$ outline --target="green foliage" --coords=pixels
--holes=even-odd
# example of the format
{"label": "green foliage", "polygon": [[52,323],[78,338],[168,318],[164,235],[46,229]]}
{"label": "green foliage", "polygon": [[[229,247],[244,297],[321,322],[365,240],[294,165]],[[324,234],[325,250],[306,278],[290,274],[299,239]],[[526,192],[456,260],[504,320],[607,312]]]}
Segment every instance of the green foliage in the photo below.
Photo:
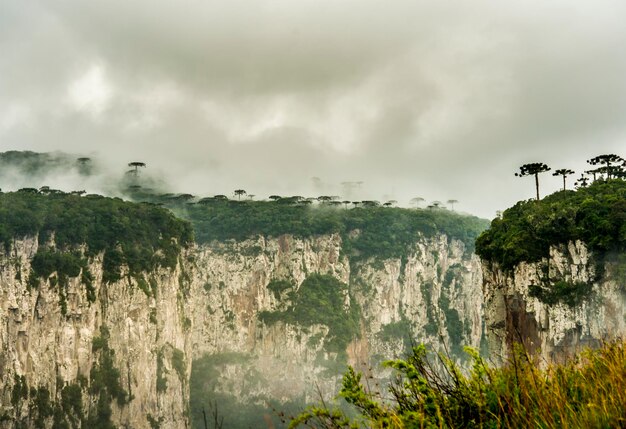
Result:
{"label": "green foliage", "polygon": [[[626,181],[615,179],[606,181],[597,181],[587,187],[574,191],[560,191],[549,196],[540,201],[526,201],[520,202],[504,212],[502,218],[493,219],[490,229],[481,234],[476,243],[476,253],[484,260],[496,263],[504,270],[509,272],[521,262],[536,262],[549,257],[550,247],[563,245],[578,240],[584,242],[593,253],[598,265],[596,272],[598,276],[602,273],[604,256],[611,252],[621,253],[626,251]],[[592,290],[589,285],[569,282],[565,279],[547,279],[533,289],[533,295],[547,303],[565,302],[569,305],[576,305]]]}
{"label": "green foliage", "polygon": [[[330,206],[310,207],[304,205],[256,201],[245,201],[213,200],[207,204],[169,205],[178,215],[191,221],[194,226],[197,242],[202,243],[232,239],[241,240],[259,235],[275,237],[285,234],[291,234],[300,237],[337,233],[342,235],[346,249],[353,258],[375,257],[379,258],[400,257],[406,254],[418,235],[430,237],[438,233],[445,233],[450,237],[464,242],[470,252],[473,248],[475,239],[487,226],[487,222],[481,219],[444,210],[412,210],[399,208],[365,207],[346,210]],[[358,229],[361,234],[349,234]]]}
{"label": "green foliage", "polygon": [[[35,277],[46,278],[56,272],[60,280],[76,277],[82,273],[81,281],[87,286],[89,298],[95,299],[91,275],[86,268],[85,259],[104,252],[104,282],[110,282],[120,280],[122,266],[127,266],[132,277],[140,278],[142,273],[149,272],[160,266],[172,268],[176,265],[181,246],[188,246],[192,240],[191,226],[185,222],[177,219],[165,210],[152,205],[130,203],[114,198],[94,198],[62,193],[44,194],[36,192],[21,191],[10,193],[0,193],[0,240],[8,250],[13,239],[38,235],[40,247],[33,260],[33,273]],[[54,250],[43,247],[54,236]],[[85,245],[84,253],[75,250]],[[37,283],[31,279],[28,284],[33,286]]]}
{"label": "green foliage", "polygon": [[273,294],[276,299],[279,300],[283,291],[296,288],[292,282],[285,280],[271,280],[267,286],[267,287]]}
{"label": "green foliage", "polygon": [[110,420],[112,412],[110,403],[115,399],[120,407],[128,403],[128,393],[123,389],[120,379],[120,371],[114,366],[114,350],[109,347],[108,342],[110,334],[106,327],[102,326],[100,330],[100,336],[93,339],[92,347],[94,352],[99,352],[98,362],[91,368],[89,393],[97,397],[97,404],[93,412],[90,411],[87,421],[87,427],[101,429],[115,429]]}
{"label": "green foliage", "polygon": [[327,350],[344,354],[348,343],[359,335],[360,308],[354,299],[350,299],[350,307],[345,307],[345,300],[348,295],[348,286],[330,275],[313,274],[305,279],[293,296],[289,307],[285,311],[263,312],[259,313],[259,319],[266,323],[271,324],[281,321],[285,323],[297,324],[305,327],[317,324],[326,325],[329,329],[324,345]]}
{"label": "green foliage", "polygon": [[162,418],[157,419],[150,414],[148,412],[147,417],[147,419],[151,429],[160,429],[161,427],[161,420]]}
{"label": "green foliage", "polygon": [[434,312],[434,308],[432,298],[432,292],[433,284],[430,282],[420,282],[420,288],[425,301],[426,307],[427,319],[428,321],[425,327],[425,332],[429,335],[436,335],[438,332],[438,320]]}
{"label": "green foliage", "polygon": [[381,331],[377,335],[380,339],[384,341],[403,340],[404,344],[406,345],[410,344],[412,340],[412,336],[413,328],[410,322],[406,317],[402,317],[400,320],[386,324],[381,327]]}
{"label": "green foliage", "polygon": [[530,285],[529,290],[529,295],[549,305],[554,305],[561,302],[571,307],[579,306],[589,295],[592,290],[593,284],[585,282],[576,282],[560,280],[547,287],[539,285]]}
{"label": "green foliage", "polygon": [[183,385],[186,381],[186,365],[184,356],[184,352],[180,349],[174,348],[172,352],[172,366],[176,372],[180,380]]}
{"label": "green foliage", "polygon": [[369,389],[362,379],[362,374],[351,368],[345,373],[339,395],[352,405],[355,416],[337,408],[331,408],[324,404],[310,407],[292,420],[289,427],[330,428],[509,428],[536,427],[550,429],[566,427],[586,427],[595,428],[622,427],[626,417],[626,390],[620,388],[626,379],[626,342],[607,343],[600,350],[583,352],[576,360],[543,369],[521,349],[517,350],[507,365],[497,368],[490,367],[474,349],[466,348],[472,362],[470,368],[461,368],[445,356],[439,355],[438,360],[443,369],[438,372],[424,345],[416,346],[407,358],[388,361],[383,364],[395,372],[396,378],[388,387],[387,395]]}
{"label": "green foliage", "polygon": [[604,252],[613,250],[626,251],[626,182],[621,180],[596,181],[588,187],[573,191],[559,191],[539,201],[523,201],[506,210],[501,217],[493,220],[489,229],[481,234],[476,241],[476,252],[482,259],[498,263],[504,270],[510,270],[522,262],[535,262],[548,257],[550,247],[578,240],[585,242],[590,249],[596,252]]}
{"label": "green foliage", "polygon": [[157,392],[161,393],[167,391],[167,384],[166,371],[164,365],[164,353],[163,349],[160,349],[157,354],[156,382],[156,388]]}
{"label": "green foliage", "polygon": [[61,407],[65,415],[69,417],[72,427],[78,427],[78,422],[84,420],[84,415],[82,397],[82,388],[77,384],[69,384],[62,389],[61,394]]}
{"label": "green foliage", "polygon": [[45,423],[48,418],[53,415],[53,408],[50,399],[50,393],[47,388],[43,387],[36,389],[32,389],[31,394],[32,398],[31,403],[31,408],[36,416],[34,420],[34,426],[40,428],[45,427]]}
{"label": "green foliage", "polygon": [[11,404],[15,407],[17,407],[21,401],[28,398],[28,388],[25,377],[14,374],[14,381],[11,394]]}

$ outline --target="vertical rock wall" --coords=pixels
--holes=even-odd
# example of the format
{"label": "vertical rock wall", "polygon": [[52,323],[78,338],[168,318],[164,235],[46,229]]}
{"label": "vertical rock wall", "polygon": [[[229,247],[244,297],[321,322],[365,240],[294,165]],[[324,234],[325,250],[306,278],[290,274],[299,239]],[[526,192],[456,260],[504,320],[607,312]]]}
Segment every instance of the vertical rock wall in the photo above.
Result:
{"label": "vertical rock wall", "polygon": [[[55,422],[65,421],[73,427],[87,427],[86,420],[100,413],[100,420],[105,418],[106,408],[97,386],[103,386],[112,396],[110,421],[118,427],[174,429],[188,427],[188,410],[191,337],[191,322],[187,315],[189,288],[185,286],[185,275],[180,266],[175,270],[159,270],[147,276],[154,287],[144,292],[132,279],[104,285],[101,257],[89,262],[96,294],[95,302],[88,302],[85,286],[79,277],[69,279],[67,287],[52,285],[50,281],[40,281],[38,286],[28,287],[30,263],[38,248],[37,239],[25,239],[15,242],[9,252],[0,252],[0,404],[0,427],[49,427]],[[82,409],[71,407],[81,401]]]}
{"label": "vertical rock wall", "polygon": [[[213,390],[234,395],[244,402],[296,398],[311,402],[318,399],[318,390],[329,397],[336,393],[337,384],[347,363],[361,367],[370,365],[378,371],[382,360],[402,355],[412,341],[429,343],[434,349],[462,356],[460,344],[480,347],[483,331],[480,261],[458,241],[451,241],[444,235],[428,238],[418,236],[405,256],[391,259],[351,259],[343,251],[340,235],[327,235],[303,239],[289,236],[272,239],[260,238],[239,242],[216,243],[201,247],[196,255],[194,287],[198,292],[193,302],[193,359],[210,356],[216,367]],[[260,313],[284,309],[290,291],[275,294],[268,285],[279,279],[291,283],[294,291],[313,273],[328,274],[348,285],[347,307],[357,305],[360,309],[360,337],[349,343],[344,354],[326,350],[324,344],[329,328],[323,325],[308,326],[279,322],[268,324],[261,320]]]}
{"label": "vertical rock wall", "polygon": [[[483,261],[485,301],[485,313],[490,349],[494,357],[505,358],[512,342],[523,342],[528,350],[539,353],[545,362],[564,360],[586,346],[598,346],[601,341],[626,336],[626,279],[624,275],[624,263],[619,263],[619,255],[608,257],[606,263],[598,264],[595,257],[587,249],[584,243],[579,241],[565,246],[551,248],[550,257],[536,263],[521,263],[511,272],[505,272],[489,261]],[[533,287],[544,284],[546,276],[554,284],[561,281],[565,285],[578,285],[585,293],[578,299],[546,300],[541,300],[532,293]]]}

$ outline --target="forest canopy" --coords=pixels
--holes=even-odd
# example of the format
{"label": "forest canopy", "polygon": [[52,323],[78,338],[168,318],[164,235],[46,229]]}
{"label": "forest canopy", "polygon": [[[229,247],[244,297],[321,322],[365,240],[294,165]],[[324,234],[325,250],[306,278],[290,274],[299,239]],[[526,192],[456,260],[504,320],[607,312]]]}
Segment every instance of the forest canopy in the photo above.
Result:
{"label": "forest canopy", "polygon": [[483,259],[498,263],[504,270],[510,270],[521,262],[536,262],[549,255],[550,247],[578,240],[584,241],[589,248],[599,254],[611,251],[626,251],[626,181],[619,179],[597,180],[587,187],[582,187],[575,191],[566,190],[554,193],[539,201],[531,200],[519,202],[492,221],[491,227],[478,238],[476,244],[476,253]]}

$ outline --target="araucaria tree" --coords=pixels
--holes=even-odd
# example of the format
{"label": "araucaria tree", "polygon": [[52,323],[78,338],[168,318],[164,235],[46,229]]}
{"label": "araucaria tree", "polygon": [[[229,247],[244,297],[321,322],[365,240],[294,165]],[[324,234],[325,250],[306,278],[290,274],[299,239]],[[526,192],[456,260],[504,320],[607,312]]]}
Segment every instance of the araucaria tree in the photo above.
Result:
{"label": "araucaria tree", "polygon": [[520,172],[515,174],[515,176],[520,177],[528,176],[532,175],[535,177],[536,191],[536,199],[539,200],[539,182],[538,177],[539,173],[545,172],[550,170],[550,167],[543,163],[528,163],[530,164],[525,164],[520,167]]}
{"label": "araucaria tree", "polygon": [[238,200],[240,200],[242,195],[246,195],[246,191],[242,189],[238,189],[234,191],[234,193],[238,198]]}
{"label": "araucaria tree", "polygon": [[146,164],[142,162],[136,162],[138,161],[128,163],[129,168],[130,167],[132,167],[135,169],[130,171],[131,172],[136,176],[138,175],[138,168],[141,167],[145,168],[146,166]]}
{"label": "araucaria tree", "polygon": [[603,165],[607,168],[605,170],[607,175],[607,179],[610,179],[613,171],[612,164],[618,164],[626,162],[623,158],[615,154],[607,154],[603,155],[600,155],[586,161],[592,165]]}
{"label": "araucaria tree", "polygon": [[575,185],[578,188],[582,188],[587,187],[589,182],[589,178],[583,173],[580,178],[576,180]]}
{"label": "araucaria tree", "polygon": [[458,203],[459,201],[455,199],[450,199],[446,201],[448,202],[447,203],[451,206],[451,210],[454,211],[454,204]]}
{"label": "araucaria tree", "polygon": [[563,190],[566,190],[566,177],[569,175],[574,174],[574,171],[569,169],[559,169],[554,172],[553,171],[553,176],[562,176],[563,180]]}

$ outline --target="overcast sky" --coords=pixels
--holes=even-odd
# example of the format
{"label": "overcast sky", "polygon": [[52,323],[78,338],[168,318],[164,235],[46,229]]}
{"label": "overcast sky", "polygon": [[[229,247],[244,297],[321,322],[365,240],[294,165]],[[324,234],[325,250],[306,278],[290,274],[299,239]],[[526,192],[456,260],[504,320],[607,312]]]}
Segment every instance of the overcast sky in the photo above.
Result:
{"label": "overcast sky", "polygon": [[[513,177],[521,163],[543,161],[555,168],[585,169],[584,160],[601,153],[626,153],[626,1],[508,1],[228,0],[39,1],[0,0],[0,150],[68,151],[103,158],[111,168],[124,172],[127,161],[145,161],[151,171],[165,174],[174,191],[211,195],[241,188],[260,196],[340,194],[343,181],[364,181],[355,198],[396,199],[403,203],[418,195],[428,201],[458,199],[458,209],[486,217],[534,194],[533,179]],[[545,192],[557,190],[560,181],[546,174],[541,184]]]}

